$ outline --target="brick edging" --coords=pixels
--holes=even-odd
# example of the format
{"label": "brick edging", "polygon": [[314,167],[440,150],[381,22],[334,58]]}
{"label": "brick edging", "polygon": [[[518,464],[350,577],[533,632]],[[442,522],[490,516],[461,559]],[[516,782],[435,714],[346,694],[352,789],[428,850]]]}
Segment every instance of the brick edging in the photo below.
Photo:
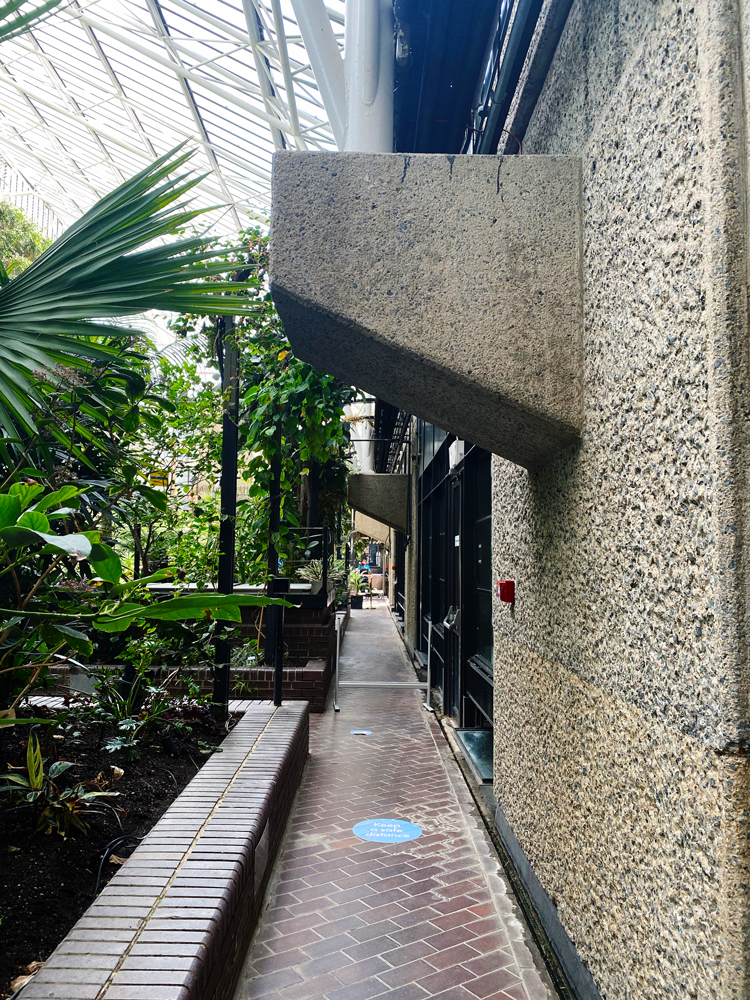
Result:
{"label": "brick edging", "polygon": [[271,705],[252,705],[222,744],[222,752],[211,757],[160,819],[19,996],[21,1000],[230,1000],[258,914],[269,874],[308,755],[309,717],[307,703],[295,702],[276,709]]}

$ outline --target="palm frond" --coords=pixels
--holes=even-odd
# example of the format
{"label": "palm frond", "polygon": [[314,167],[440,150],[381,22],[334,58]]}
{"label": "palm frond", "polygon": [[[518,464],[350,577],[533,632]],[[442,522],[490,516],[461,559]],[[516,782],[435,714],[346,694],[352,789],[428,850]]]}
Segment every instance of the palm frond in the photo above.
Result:
{"label": "palm frond", "polygon": [[[200,315],[250,315],[257,307],[247,297],[237,294],[255,283],[209,280],[233,270],[232,264],[215,262],[215,252],[207,251],[205,241],[179,235],[202,210],[193,209],[185,198],[201,179],[179,171],[193,154],[177,147],[104,197],[21,273],[12,278],[0,272],[0,425],[9,435],[15,427],[34,433],[31,412],[40,400],[33,386],[36,371],[52,370],[59,364],[75,366],[114,358],[116,351],[99,339],[132,337],[134,330],[100,323],[94,320],[134,315],[149,310],[187,312]],[[162,243],[167,236],[178,238]]]}

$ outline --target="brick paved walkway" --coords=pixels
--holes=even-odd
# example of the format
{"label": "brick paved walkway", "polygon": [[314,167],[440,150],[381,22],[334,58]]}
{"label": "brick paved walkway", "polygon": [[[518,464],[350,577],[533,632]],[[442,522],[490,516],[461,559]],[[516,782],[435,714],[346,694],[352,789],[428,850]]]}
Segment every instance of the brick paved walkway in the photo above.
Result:
{"label": "brick paved walkway", "polygon": [[[508,891],[493,848],[460,773],[435,720],[422,709],[419,692],[342,689],[340,713],[311,717],[311,756],[269,890],[268,902],[235,994],[235,1000],[361,1000],[387,995],[390,1000],[552,1000],[555,994],[528,945],[528,936]],[[377,609],[354,612],[342,649],[342,679],[415,679],[386,606]],[[423,828],[422,838],[402,844],[376,844],[355,839],[351,828],[360,820],[383,817],[407,819]],[[372,737],[351,736],[350,729],[372,729]]]}

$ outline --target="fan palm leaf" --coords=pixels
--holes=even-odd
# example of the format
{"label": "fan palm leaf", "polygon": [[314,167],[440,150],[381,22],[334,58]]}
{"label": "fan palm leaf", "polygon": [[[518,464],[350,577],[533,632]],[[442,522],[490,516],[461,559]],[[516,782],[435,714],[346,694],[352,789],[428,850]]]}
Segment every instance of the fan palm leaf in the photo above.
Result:
{"label": "fan palm leaf", "polygon": [[10,279],[0,264],[0,426],[11,438],[20,430],[34,433],[33,409],[40,401],[34,386],[35,373],[63,365],[73,366],[111,359],[115,353],[107,340],[132,336],[132,330],[96,321],[103,318],[129,316],[150,310],[186,312],[201,315],[249,315],[257,308],[251,300],[236,293],[253,284],[211,280],[234,269],[229,262],[215,262],[215,251],[207,250],[202,239],[182,237],[163,243],[164,237],[179,236],[204,209],[193,209],[186,197],[202,178],[178,173],[192,154],[177,147],[104,197],[20,274]]}

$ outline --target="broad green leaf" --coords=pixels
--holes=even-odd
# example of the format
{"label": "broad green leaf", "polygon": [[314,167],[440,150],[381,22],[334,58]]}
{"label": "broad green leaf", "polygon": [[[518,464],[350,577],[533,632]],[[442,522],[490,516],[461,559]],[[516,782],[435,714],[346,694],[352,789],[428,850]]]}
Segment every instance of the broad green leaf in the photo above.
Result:
{"label": "broad green leaf", "polygon": [[42,513],[36,510],[26,510],[20,517],[17,522],[18,526],[27,527],[39,532],[45,532],[49,533],[50,527],[48,518]]}
{"label": "broad green leaf", "polygon": [[143,613],[146,609],[146,606],[132,603],[123,603],[114,611],[110,613],[104,613],[94,620],[93,626],[101,631],[114,632],[118,632],[126,630],[137,617],[143,617]]}
{"label": "broad green leaf", "polygon": [[61,507],[54,511],[47,514],[49,521],[61,519],[78,510],[78,507]]}
{"label": "broad green leaf", "polygon": [[34,511],[44,511],[58,506],[81,494],[82,490],[72,485],[68,485],[57,490],[40,499],[34,506]]}
{"label": "broad green leaf", "polygon": [[110,597],[122,597],[139,587],[148,585],[149,583],[162,582],[165,580],[174,578],[177,569],[173,567],[168,567],[155,571],[154,573],[144,577],[115,586],[110,591]]}
{"label": "broad green leaf", "polygon": [[168,509],[168,498],[166,493],[144,485],[136,485],[134,488],[136,492],[140,493],[153,507],[161,512],[166,513]]}
{"label": "broad green leaf", "polygon": [[14,483],[9,490],[9,494],[18,497],[22,509],[28,507],[33,499],[40,493],[44,492],[44,487],[36,483]]}
{"label": "broad green leaf", "polygon": [[107,582],[115,584],[119,583],[122,573],[122,568],[120,559],[116,552],[109,546],[103,543],[98,543],[92,547],[92,551],[89,559],[98,576]]}
{"label": "broad green leaf", "polygon": [[53,780],[71,768],[75,766],[74,762],[58,760],[52,764],[49,769],[49,777]]}
{"label": "broad green leaf", "polygon": [[13,526],[0,529],[0,537],[8,548],[14,548],[41,543],[46,543],[43,552],[63,553],[82,559],[88,557],[91,551],[91,541],[82,533],[63,535],[53,535],[21,526]]}
{"label": "broad green leaf", "polygon": [[8,549],[39,544],[43,539],[39,532],[29,528],[14,525],[0,529],[0,537]]}
{"label": "broad green leaf", "polygon": [[7,494],[0,494],[0,529],[11,525],[15,525],[21,513],[21,504],[18,496]]}
{"label": "broad green leaf", "polygon": [[35,733],[32,731],[29,736],[27,747],[27,765],[29,784],[34,791],[42,788],[44,777],[44,773],[43,762],[40,745]]}
{"label": "broad green leaf", "polygon": [[218,619],[232,621],[240,621],[240,606],[266,606],[270,604],[278,604],[288,607],[293,605],[282,599],[273,599],[261,596],[200,594],[182,596],[148,605],[123,605],[106,615],[102,615],[94,621],[94,627],[104,631],[123,631],[134,620],[199,620],[207,616]]}
{"label": "broad green leaf", "polygon": [[63,642],[80,655],[90,657],[93,653],[93,644],[86,634],[65,624],[53,624],[49,623],[43,625],[40,630],[43,638],[51,645],[58,645]]}

